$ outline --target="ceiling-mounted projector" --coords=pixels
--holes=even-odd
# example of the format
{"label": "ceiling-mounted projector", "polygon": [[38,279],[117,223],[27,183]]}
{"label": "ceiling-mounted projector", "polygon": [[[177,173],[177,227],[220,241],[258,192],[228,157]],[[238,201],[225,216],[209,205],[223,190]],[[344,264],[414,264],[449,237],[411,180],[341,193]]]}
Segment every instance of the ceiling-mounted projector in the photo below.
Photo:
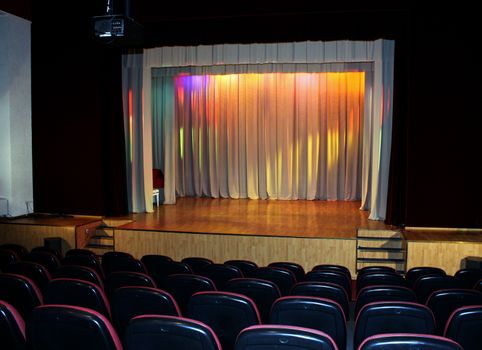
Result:
{"label": "ceiling-mounted projector", "polygon": [[137,46],[143,43],[143,30],[142,26],[131,18],[125,15],[105,15],[103,16],[98,16],[92,17],[92,34],[94,39],[99,42],[108,45],[124,47],[131,46]]}

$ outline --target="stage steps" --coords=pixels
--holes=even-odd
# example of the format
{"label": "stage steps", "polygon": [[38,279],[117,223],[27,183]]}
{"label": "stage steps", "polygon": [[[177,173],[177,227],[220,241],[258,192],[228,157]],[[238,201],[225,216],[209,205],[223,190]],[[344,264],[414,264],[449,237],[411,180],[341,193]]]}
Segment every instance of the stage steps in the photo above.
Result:
{"label": "stage steps", "polygon": [[105,224],[98,227],[97,228],[94,235],[90,238],[88,243],[85,248],[93,251],[96,255],[101,256],[107,252],[114,251],[114,227],[106,226]]}
{"label": "stage steps", "polygon": [[400,230],[358,229],[357,234],[356,268],[358,272],[362,267],[373,266],[388,266],[393,268],[400,273],[405,273],[406,269],[406,245]]}

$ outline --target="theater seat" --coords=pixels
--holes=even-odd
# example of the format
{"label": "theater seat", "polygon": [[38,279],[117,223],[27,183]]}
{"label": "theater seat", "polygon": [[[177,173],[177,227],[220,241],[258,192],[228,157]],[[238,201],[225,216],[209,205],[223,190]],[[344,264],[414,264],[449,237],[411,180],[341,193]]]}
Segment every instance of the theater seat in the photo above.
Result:
{"label": "theater seat", "polygon": [[201,257],[187,257],[183,259],[182,258],[181,262],[188,264],[195,274],[199,274],[204,266],[208,265],[213,264],[213,261],[209,259]]}
{"label": "theater seat", "polygon": [[103,290],[103,283],[101,278],[96,271],[90,268],[85,266],[75,265],[64,265],[55,270],[51,275],[53,279],[58,278],[69,278],[78,279],[96,284]]}
{"label": "theater seat", "polygon": [[15,350],[24,350],[26,345],[25,332],[25,327],[24,320],[13,306],[4,301],[0,300],[0,346],[2,349]]}
{"label": "theater seat", "polygon": [[209,279],[208,277],[191,274],[175,274],[167,277],[165,283],[164,289],[172,295],[175,299],[182,312],[183,315],[187,313],[187,309],[190,298],[194,294],[203,291],[215,291],[216,289],[214,282]]}
{"label": "theater seat", "polygon": [[407,283],[407,287],[412,288],[417,280],[419,278],[423,276],[432,275],[446,275],[445,271],[443,269],[435,267],[423,266],[419,266],[421,267],[414,267],[408,270],[406,274],[405,273],[405,278]]}
{"label": "theater seat", "polygon": [[221,346],[217,337],[211,328],[202,322],[190,319],[178,317],[154,315],[144,315],[135,317],[129,322],[124,339],[124,350],[160,349],[183,350],[222,350]]}
{"label": "theater seat", "polygon": [[460,344],[464,350],[480,350],[482,346],[482,305],[477,305],[475,306],[468,306],[462,307],[454,311],[447,322],[444,334],[444,336],[453,340]]}
{"label": "theater seat", "polygon": [[449,339],[438,336],[422,334],[405,334],[389,334],[375,335],[365,339],[358,349],[359,350],[464,350],[459,344]]}
{"label": "theater seat", "polygon": [[355,306],[355,319],[362,308],[366,305],[374,302],[389,301],[398,301],[417,302],[415,293],[410,289],[406,287],[398,286],[387,286],[381,285],[379,286],[370,286],[362,289],[358,294]]}
{"label": "theater seat", "polygon": [[0,273],[0,300],[5,301],[14,307],[20,314],[25,321],[29,316],[33,308],[37,307],[43,303],[43,296],[41,292],[37,287],[34,282],[27,277],[15,274]]}
{"label": "theater seat", "polygon": [[341,265],[331,264],[319,264],[321,265],[317,265],[312,268],[312,271],[316,270],[327,271],[331,271],[342,272],[349,276],[350,281],[352,279],[350,271],[347,267]]}
{"label": "theater seat", "polygon": [[304,280],[305,273],[304,268],[300,265],[296,263],[292,262],[273,262],[268,265],[268,267],[279,267],[287,269],[293,272],[296,278],[297,283],[298,282]]}
{"label": "theater seat", "polygon": [[333,283],[342,286],[346,292],[350,301],[352,295],[351,280],[347,274],[343,271],[327,270],[313,270],[307,273],[305,277],[305,281],[309,281],[326,282]]}
{"label": "theater seat", "polygon": [[258,326],[252,326],[245,329],[238,336],[235,346],[235,350],[266,350],[281,349],[285,348],[291,350],[338,350],[337,346],[330,336],[323,332],[312,329],[292,326],[276,325],[260,325]]}
{"label": "theater seat", "polygon": [[20,261],[8,265],[4,267],[3,272],[21,275],[27,277],[32,280],[35,284],[42,292],[51,279],[51,276],[46,268],[42,265],[34,262],[26,261]]}
{"label": "theater seat", "polygon": [[34,350],[75,350],[79,349],[100,350],[122,350],[122,345],[115,331],[109,321],[101,314],[95,311],[81,307],[61,305],[44,305],[33,310],[30,318],[27,322],[26,331],[28,348]]}
{"label": "theater seat", "polygon": [[377,334],[390,333],[406,333],[429,334],[434,334],[435,330],[435,323],[433,315],[429,308],[421,304],[406,302],[376,302],[364,306],[361,310],[356,320],[354,335],[354,347],[355,349],[360,345],[362,341],[369,337]]}
{"label": "theater seat", "polygon": [[44,297],[44,304],[57,304],[77,306],[91,309],[103,314],[106,318],[111,319],[111,315],[109,303],[102,289],[97,285],[93,283],[76,279],[61,278],[50,281],[45,290]]}
{"label": "theater seat", "polygon": [[0,248],[0,271],[3,271],[3,268],[7,265],[14,262],[20,261],[20,259],[15,251],[7,249]]}
{"label": "theater seat", "polygon": [[290,295],[289,294],[292,287],[296,282],[296,276],[292,271],[285,268],[277,267],[260,267],[254,271],[253,276],[256,278],[261,279],[268,280],[276,284],[280,291],[282,296]]}
{"label": "theater seat", "polygon": [[104,284],[105,292],[108,298],[110,298],[115,290],[118,288],[129,286],[139,286],[157,288],[156,284],[152,278],[146,274],[137,272],[117,271],[118,272],[113,272],[109,275],[107,277]]}
{"label": "theater seat", "polygon": [[219,339],[223,350],[232,350],[237,336],[241,330],[250,326],[260,324],[260,317],[255,303],[249,298],[240,294],[225,292],[214,292],[202,292],[194,294],[191,298],[188,308],[188,317],[199,321],[211,327]]}
{"label": "theater seat", "polygon": [[273,304],[270,319],[270,324],[278,324],[315,329],[323,332],[329,335],[337,345],[340,350],[344,350],[346,346],[346,319],[344,314],[340,305],[333,301],[328,299],[313,297],[290,296],[280,298]]}
{"label": "theater seat", "polygon": [[177,316],[182,316],[176,302],[170,294],[160,289],[147,287],[123,287],[116,290],[112,296],[111,302],[113,325],[121,338],[124,334],[125,330],[128,323],[133,317],[145,314],[151,314]]}
{"label": "theater seat", "polygon": [[224,264],[238,267],[242,272],[245,277],[253,277],[254,272],[258,267],[258,266],[255,262],[247,260],[229,260],[224,262]]}
{"label": "theater seat", "polygon": [[230,279],[237,278],[242,278],[243,275],[240,269],[236,267],[231,265],[220,264],[216,264],[208,264],[204,266],[201,270],[200,275],[207,277],[213,281],[216,286],[217,290],[223,290],[226,284]]}

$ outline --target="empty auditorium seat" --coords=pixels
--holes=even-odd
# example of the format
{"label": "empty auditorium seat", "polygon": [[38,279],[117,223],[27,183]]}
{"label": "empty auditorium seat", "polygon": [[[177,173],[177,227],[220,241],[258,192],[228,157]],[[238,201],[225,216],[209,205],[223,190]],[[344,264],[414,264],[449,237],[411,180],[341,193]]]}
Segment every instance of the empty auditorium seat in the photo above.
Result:
{"label": "empty auditorium seat", "polygon": [[44,305],[33,310],[31,316],[26,325],[26,331],[28,348],[34,350],[53,350],[78,349],[101,350],[122,350],[122,345],[115,331],[110,323],[104,316],[97,312],[92,310],[76,306],[54,305]]}
{"label": "empty auditorium seat", "polygon": [[11,305],[4,301],[0,300],[0,346],[2,349],[15,350],[24,350],[26,347],[25,331],[25,327],[24,320],[15,308]]}
{"label": "empty auditorium seat", "polygon": [[273,262],[268,265],[268,267],[279,267],[287,269],[293,272],[296,278],[297,283],[298,282],[304,280],[305,273],[304,268],[299,264],[292,262]]}
{"label": "empty auditorium seat", "polygon": [[357,278],[356,286],[357,294],[364,288],[370,286],[381,285],[406,286],[404,278],[400,275],[396,273],[390,272],[381,272],[379,273],[366,273]]}
{"label": "empty auditorium seat", "polygon": [[20,259],[15,251],[7,249],[0,248],[0,270],[3,271],[4,266],[14,262],[20,261]]}
{"label": "empty auditorium seat", "polygon": [[270,317],[270,324],[279,324],[309,328],[321,331],[329,335],[337,345],[339,349],[346,349],[346,319],[342,309],[339,304],[331,300],[323,298],[295,296],[281,297],[273,304]]}
{"label": "empty auditorium seat", "polygon": [[0,273],[0,300],[5,301],[14,307],[20,314],[25,321],[27,319],[32,309],[42,304],[43,302],[43,298],[42,294],[33,281],[26,277],[21,275],[4,273]]}
{"label": "empty auditorium seat", "polygon": [[276,284],[280,291],[282,296],[288,295],[292,287],[296,282],[296,278],[293,272],[287,269],[278,267],[258,267],[254,272],[252,277],[260,279],[268,280]]}
{"label": "empty auditorium seat", "polygon": [[191,296],[196,293],[203,291],[215,291],[216,287],[213,281],[211,281],[208,277],[191,274],[175,274],[167,277],[163,288],[173,296],[181,310],[183,315],[187,313],[188,302]]}
{"label": "empty auditorium seat", "polygon": [[342,272],[347,274],[351,280],[352,277],[350,271],[347,267],[341,265],[331,264],[321,264],[313,267],[312,270],[334,271],[338,272]]}
{"label": "empty auditorium seat", "polygon": [[61,252],[55,249],[45,246],[39,246],[31,249],[31,252],[45,252],[50,253],[56,255],[57,259],[58,257],[59,262],[63,257]]}
{"label": "empty auditorium seat", "polygon": [[224,262],[224,264],[238,267],[242,272],[245,277],[253,277],[254,270],[255,271],[258,267],[258,265],[254,262],[247,260],[229,260]]}
{"label": "empty auditorium seat", "polygon": [[147,273],[146,269],[145,269],[143,264],[138,260],[134,258],[131,254],[123,252],[107,252],[102,255],[101,265],[106,277],[111,273],[117,271],[129,271],[134,272]]}
{"label": "empty auditorium seat", "polygon": [[415,283],[417,279],[423,276],[432,275],[446,275],[445,271],[443,269],[435,267],[414,267],[410,269],[409,269],[405,275],[405,278],[407,282],[407,286],[410,288],[413,288]]}
{"label": "empty auditorium seat", "polygon": [[354,349],[357,349],[363,340],[373,335],[387,333],[406,333],[429,334],[434,334],[435,330],[435,323],[433,315],[429,308],[421,304],[406,302],[378,302],[365,305],[360,311],[356,320],[354,335]]}
{"label": "empty auditorium seat", "polygon": [[146,314],[166,315],[175,316],[181,316],[180,311],[173,297],[168,293],[160,289],[148,287],[123,287],[114,291],[114,293],[111,298],[111,304],[113,325],[117,331],[118,335],[122,338],[128,323],[133,317]]}
{"label": "empty auditorium seat", "polygon": [[105,276],[101,265],[99,261],[95,255],[89,254],[67,254],[71,251],[67,251],[66,255],[62,261],[62,265],[76,265],[85,266],[90,268],[97,272],[99,276],[100,276],[103,280]]}
{"label": "empty auditorium seat", "polygon": [[344,288],[350,300],[352,295],[351,281],[346,273],[338,271],[324,270],[314,270],[307,273],[305,277],[305,281],[309,281],[326,282],[333,283],[339,285]]}
{"label": "empty auditorium seat", "polygon": [[428,276],[423,276],[417,279],[414,286],[414,290],[418,300],[420,303],[425,304],[429,297],[433,292],[437,290],[448,289],[455,289],[460,288],[460,281],[454,277],[446,275],[426,275]]}
{"label": "empty auditorium seat", "polygon": [[460,344],[464,350],[477,350],[481,348],[482,340],[482,305],[477,305],[473,306],[468,306],[462,307],[454,311],[447,322],[445,327],[444,336],[453,340]]}
{"label": "empty auditorium seat", "polygon": [[23,257],[23,260],[28,261],[34,262],[40,264],[46,268],[50,273],[60,266],[60,261],[57,256],[56,254],[44,251],[34,251],[27,254]]}
{"label": "empty auditorium seat", "polygon": [[355,306],[355,319],[359,312],[365,305],[376,302],[385,301],[397,301],[416,302],[417,300],[415,293],[410,289],[406,287],[398,286],[385,286],[372,286],[363,288],[358,294]]}
{"label": "empty auditorium seat", "polygon": [[183,259],[182,258],[181,262],[186,263],[192,269],[195,274],[200,274],[201,271],[204,266],[208,265],[213,264],[213,261],[209,259],[201,257],[187,257]]}
{"label": "empty auditorium seat", "polygon": [[216,286],[217,290],[223,290],[226,284],[230,279],[244,277],[240,269],[236,267],[231,265],[219,264],[212,264],[208,264],[203,267],[200,273],[203,276],[207,277],[213,281]]}
{"label": "empty auditorium seat", "polygon": [[217,337],[213,330],[207,325],[195,320],[180,317],[153,315],[144,315],[135,317],[129,322],[124,339],[124,350],[155,349],[197,350],[222,350],[221,346]]}
{"label": "empty auditorium seat", "polygon": [[365,274],[376,273],[396,273],[395,269],[391,267],[387,266],[368,266],[361,268],[357,273],[357,279]]}
{"label": "empty auditorium seat", "polygon": [[0,244],[0,249],[5,249],[13,251],[17,254],[20,259],[24,259],[23,258],[27,253],[28,255],[28,250],[23,246],[19,244],[10,243]]}
{"label": "empty auditorium seat", "polygon": [[170,258],[163,256],[148,255],[150,256],[144,256],[141,260],[144,264],[148,272],[149,276],[151,276],[159,287],[164,287],[167,276],[174,274],[192,274],[193,272],[191,268],[185,263],[169,260]]}
{"label": "empty auditorium seat", "polygon": [[80,255],[96,256],[96,254],[92,251],[88,249],[85,249],[76,248],[68,250],[65,254],[65,257],[69,256]]}
{"label": "empty auditorium seat", "polygon": [[102,314],[109,319],[111,319],[111,315],[109,303],[104,293],[100,287],[93,283],[76,279],[64,278],[51,280],[47,286],[44,293],[44,304],[56,304],[77,306],[92,309]]}
{"label": "empty auditorium seat", "polygon": [[342,309],[347,319],[349,318],[349,299],[347,294],[344,288],[339,285],[333,283],[325,282],[298,282],[291,290],[291,296],[311,296],[329,299],[334,301],[338,303]]}
{"label": "empty auditorium seat", "polygon": [[365,339],[358,349],[359,350],[464,350],[459,344],[449,339],[440,336],[421,334],[384,334],[380,335],[375,335]]}
{"label": "empty auditorium seat", "polygon": [[461,288],[465,288],[469,289],[474,287],[474,286],[478,281],[482,279],[482,269],[464,268],[466,269],[461,269],[456,272],[454,276],[455,277],[459,280],[461,284]]}
{"label": "empty auditorium seat", "polygon": [[336,350],[338,349],[332,338],[327,334],[317,330],[293,326],[277,325],[261,325],[249,327],[241,331],[236,341],[235,350],[268,350],[284,348],[292,350]]}
{"label": "empty auditorium seat", "polygon": [[137,286],[150,287],[157,288],[156,284],[152,278],[146,274],[135,272],[126,272],[121,271],[117,272],[113,272],[107,276],[104,282],[104,289],[106,294],[109,299],[113,293],[117,288],[131,286]]}
{"label": "empty auditorium seat", "polygon": [[482,292],[482,279],[477,282],[476,283],[473,288],[474,289]]}
{"label": "empty auditorium seat", "polygon": [[63,265],[56,269],[51,275],[52,279],[59,278],[70,278],[82,280],[87,281],[93,283],[97,285],[103,289],[103,283],[101,278],[96,271],[90,268],[85,266],[75,265]]}
{"label": "empty auditorium seat", "polygon": [[51,279],[50,275],[46,268],[42,265],[33,262],[27,261],[20,261],[8,265],[4,267],[3,272],[10,273],[25,276],[32,280],[35,284],[42,292]]}
{"label": "empty auditorium seat", "polygon": [[187,316],[202,322],[211,327],[219,339],[223,350],[232,350],[237,336],[241,330],[250,326],[260,324],[260,317],[255,303],[249,298],[243,295],[234,293],[213,291],[211,292],[201,292],[193,295],[189,303]]}
{"label": "empty auditorium seat", "polygon": [[432,293],[427,302],[427,306],[432,310],[436,321],[438,334],[443,334],[446,323],[453,312],[460,307],[474,305],[482,305],[482,293],[478,291],[470,289],[450,289],[448,290],[439,290]]}
{"label": "empty auditorium seat", "polygon": [[267,323],[269,320],[269,315],[271,307],[275,300],[282,296],[277,286],[271,281],[253,278],[236,278],[227,282],[225,289],[226,291],[241,294],[247,296],[255,302],[261,317],[262,323]]}

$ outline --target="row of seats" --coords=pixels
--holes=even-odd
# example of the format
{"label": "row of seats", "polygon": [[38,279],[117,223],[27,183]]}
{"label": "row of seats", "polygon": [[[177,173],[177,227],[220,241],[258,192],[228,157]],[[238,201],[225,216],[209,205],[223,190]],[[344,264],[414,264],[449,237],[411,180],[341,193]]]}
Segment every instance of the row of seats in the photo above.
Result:
{"label": "row of seats", "polygon": [[[130,350],[167,348],[181,350],[223,350],[215,332],[207,325],[201,322],[186,318],[156,315],[144,315],[133,318],[129,323],[126,334],[122,342],[110,325],[109,321],[100,314],[88,309],[62,305],[48,305],[35,308],[26,326],[18,318],[13,308],[7,304],[0,302],[0,324],[7,323],[12,327],[10,335],[1,334],[2,345],[11,350],[24,349],[27,343],[30,349],[40,350],[75,349],[108,350]],[[269,350],[282,347],[293,350],[335,350],[339,349],[331,337],[325,333],[311,329],[299,327],[276,325],[256,325],[241,330],[234,343],[234,350]],[[384,334],[370,337],[364,340],[357,349],[362,350],[390,350],[395,349],[444,350],[462,350],[461,346],[450,339],[422,334]]]}
{"label": "row of seats", "polygon": [[[129,286],[116,289],[109,302],[100,288],[92,283],[73,279],[57,279],[50,282],[43,303],[48,305],[53,304],[66,304],[84,307],[97,311],[112,322],[118,334],[122,336],[130,319],[145,314],[182,315],[173,297],[168,293],[157,288]],[[257,306],[249,297],[237,293],[214,291],[197,292],[190,298],[186,314],[190,318],[196,319],[211,326],[219,337],[224,349],[232,349],[236,337],[241,330],[249,326],[261,324]],[[362,307],[356,320],[354,342],[357,346],[368,337],[383,333],[412,333],[435,334],[436,324],[432,311],[426,306],[414,302],[396,301],[370,302]],[[275,300],[270,310],[268,323],[298,326],[323,331],[331,337],[340,349],[345,349],[347,336],[345,315],[341,307],[336,301],[318,297],[293,295],[282,297]],[[28,278],[18,275],[2,273],[0,277],[0,297],[18,306],[23,318],[28,318],[31,310],[42,304],[42,294]],[[442,328],[443,334],[469,344],[480,344],[480,333],[460,326],[465,318],[470,326],[482,326],[482,302],[477,305],[458,308],[448,316],[446,326]]]}
{"label": "row of seats", "polygon": [[[200,258],[187,258],[182,262],[175,262],[168,257],[156,255],[145,256],[140,261],[135,259],[127,253],[117,252],[107,254],[102,257],[101,272],[108,271],[106,280],[98,276],[98,285],[104,284],[107,296],[111,296],[115,289],[124,285],[146,285],[154,289],[156,285],[151,277],[145,274],[146,270],[144,265],[164,266],[157,272],[163,273],[157,279],[164,289],[171,291],[175,298],[183,300],[182,307],[183,314],[187,314],[189,297],[198,290],[189,290],[190,283],[195,280],[211,286],[208,290],[216,290],[216,284],[205,276],[200,276],[193,273],[212,274],[213,279],[219,279],[218,285],[224,290],[247,295],[253,298],[261,312],[263,322],[271,322],[270,308],[273,301],[277,301],[281,294],[279,276],[292,276],[291,281],[296,282],[296,271],[300,272],[299,265],[292,263],[274,263],[267,267],[258,268],[254,263],[240,260],[236,260],[223,264],[215,264],[208,259]],[[355,307],[355,315],[359,314],[361,309],[364,313],[364,305],[383,300],[403,300],[414,303],[414,292],[398,282],[408,283],[411,272],[420,274],[416,280],[450,277],[443,273],[428,273],[427,268],[411,269],[405,279],[388,268],[382,267],[371,267],[360,271],[357,277],[358,298]],[[342,312],[343,324],[348,313],[348,297],[346,292],[351,286],[351,279],[348,269],[334,265],[319,265],[303,277],[297,276],[306,280],[306,276],[311,276],[336,277],[329,282],[309,281],[314,277],[308,278],[307,282],[298,283],[288,289],[288,294],[294,294],[289,298],[291,304],[296,304],[300,296],[309,295],[330,299]],[[442,297],[437,296],[438,303],[443,310],[437,313],[434,309],[437,319],[437,330],[439,334],[443,334],[445,322],[439,319],[448,319],[451,312],[459,306],[474,304],[480,304],[480,293],[476,291],[452,290],[447,293],[437,292]],[[234,271],[233,266],[241,270],[236,264],[243,266],[245,272],[241,276],[260,272],[264,273],[263,278],[245,278],[241,277],[230,279],[229,271]],[[66,258],[80,256],[92,258],[92,252],[78,250],[73,250],[66,253]],[[169,266],[185,268],[189,270],[173,271],[189,273],[171,275],[166,273],[165,266]],[[259,297],[258,288],[263,292],[271,290],[271,302]],[[55,269],[53,273],[67,266],[72,270],[79,266],[65,265]],[[45,285],[61,285],[57,279],[53,283],[49,282]],[[342,332],[340,327],[330,333]],[[18,263],[6,265],[7,269]],[[389,286],[379,286],[380,281]],[[67,281],[64,279],[61,284],[65,286]],[[273,299],[273,290],[278,292]],[[341,345],[343,340],[338,339],[335,334],[334,338],[339,340]],[[121,272],[117,269],[134,271]],[[184,298],[179,298],[179,294],[184,294]],[[117,279],[118,285],[111,282]],[[316,328],[316,324],[308,326]],[[459,293],[454,297],[454,291]],[[162,260],[165,264],[158,264]],[[459,281],[458,277],[452,280]],[[59,295],[66,294],[60,291]],[[252,267],[250,271],[246,266]],[[151,273],[152,277],[157,275]],[[54,301],[50,299],[49,304]]]}
{"label": "row of seats", "polygon": [[[189,319],[176,316],[145,314],[131,318],[126,327],[123,343],[126,349],[156,349],[162,347],[186,350],[196,348],[219,350],[236,349],[278,349],[281,344],[292,349],[345,349],[344,345],[337,342],[333,336],[315,328],[275,324],[263,325],[255,324],[250,326],[246,315],[233,316],[233,312],[227,309],[235,307],[234,311],[240,311],[229,298],[219,305],[209,304],[204,307],[216,307],[219,314],[224,309],[223,326],[204,315],[204,320]],[[46,305],[35,308],[28,319],[26,326],[14,307],[0,300],[0,338],[5,349],[24,349],[27,342],[30,349],[122,349],[122,344],[114,328],[105,316],[91,309],[67,305]],[[355,349],[463,349],[478,349],[481,337],[474,333],[480,333],[482,306],[463,308],[454,316],[457,320],[444,338],[424,333],[431,322],[423,317],[412,328],[420,327],[417,333],[400,333],[399,328],[394,331],[381,334],[368,335],[361,339],[355,339]],[[374,323],[386,322],[379,313],[387,310],[373,310],[377,315],[370,321]],[[464,338],[452,340],[455,333],[465,331]],[[405,319],[399,315],[398,322],[412,322],[416,319]],[[362,330],[373,328],[373,324],[366,323]],[[234,324],[229,321],[245,321]],[[472,329],[472,334],[468,334],[467,329]],[[472,335],[471,343],[466,339]],[[473,317],[479,315],[478,321]],[[356,332],[362,331],[357,328]]]}

